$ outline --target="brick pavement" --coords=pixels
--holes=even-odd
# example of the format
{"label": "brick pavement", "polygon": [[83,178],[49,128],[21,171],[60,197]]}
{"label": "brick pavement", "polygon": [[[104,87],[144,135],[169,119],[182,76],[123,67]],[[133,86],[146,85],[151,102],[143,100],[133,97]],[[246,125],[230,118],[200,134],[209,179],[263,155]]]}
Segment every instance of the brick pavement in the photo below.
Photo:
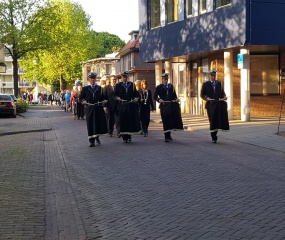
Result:
{"label": "brick pavement", "polygon": [[[16,209],[17,202],[13,194],[9,199],[2,196],[1,207],[6,210],[4,215],[0,213],[0,221],[7,224],[1,230],[0,239],[5,239],[8,235],[15,239],[52,239],[207,239],[285,239],[284,168],[284,152],[281,148],[285,138],[274,134],[276,120],[272,125],[268,119],[258,126],[253,123],[243,124],[236,122],[229,133],[221,133],[218,144],[210,143],[206,118],[199,118],[193,121],[187,117],[190,131],[173,133],[174,142],[164,144],[161,124],[157,123],[159,117],[153,114],[149,137],[133,136],[133,143],[124,144],[121,139],[102,137],[102,144],[92,149],[88,148],[85,121],[74,121],[70,114],[48,107],[48,112],[34,111],[24,122],[41,123],[43,127],[52,127],[52,131],[28,133],[1,137],[1,156],[3,156],[2,139],[8,140],[6,147],[11,153],[20,152],[14,156],[15,164],[10,168],[11,160],[1,161],[1,183],[6,181],[17,193],[30,196],[23,199],[23,205],[30,200],[35,208]],[[29,153],[33,156],[28,164],[18,165],[24,155]],[[28,222],[19,217],[19,223],[15,223],[15,216],[21,216],[21,210],[31,217]],[[18,183],[17,179],[13,182],[14,177],[19,171],[27,176]],[[276,137],[278,141],[272,152],[270,140]],[[44,218],[45,230],[42,221],[36,220],[45,213]],[[1,193],[6,191],[4,184],[0,184]],[[27,141],[18,141],[23,137],[30,140],[31,144]],[[28,194],[25,186],[30,186]],[[23,153],[16,149],[21,147]]]}

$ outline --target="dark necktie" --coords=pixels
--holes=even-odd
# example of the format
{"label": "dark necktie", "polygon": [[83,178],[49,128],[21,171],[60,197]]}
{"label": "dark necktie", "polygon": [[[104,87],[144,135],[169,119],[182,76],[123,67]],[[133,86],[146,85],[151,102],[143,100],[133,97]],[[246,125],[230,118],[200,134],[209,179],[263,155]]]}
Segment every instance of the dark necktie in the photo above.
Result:
{"label": "dark necktie", "polygon": [[91,87],[93,91],[95,89],[95,85],[93,85]]}

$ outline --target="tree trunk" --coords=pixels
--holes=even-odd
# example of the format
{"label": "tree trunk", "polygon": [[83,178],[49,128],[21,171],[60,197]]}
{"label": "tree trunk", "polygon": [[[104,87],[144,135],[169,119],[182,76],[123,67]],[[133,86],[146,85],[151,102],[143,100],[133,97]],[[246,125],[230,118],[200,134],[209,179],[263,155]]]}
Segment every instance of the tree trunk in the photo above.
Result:
{"label": "tree trunk", "polygon": [[19,95],[19,86],[18,88],[19,81],[18,66],[18,57],[14,55],[12,55],[13,72],[13,76],[14,90],[14,94],[17,98]]}
{"label": "tree trunk", "polygon": [[60,75],[60,91],[64,90],[63,87],[63,77],[61,73]]}

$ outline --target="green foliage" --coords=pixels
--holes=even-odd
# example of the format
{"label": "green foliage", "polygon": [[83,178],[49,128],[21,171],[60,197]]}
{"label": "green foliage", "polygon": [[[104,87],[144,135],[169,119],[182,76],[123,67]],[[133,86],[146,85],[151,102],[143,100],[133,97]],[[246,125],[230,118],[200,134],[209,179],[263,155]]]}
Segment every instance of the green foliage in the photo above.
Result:
{"label": "green foliage", "polygon": [[26,112],[29,107],[29,106],[27,102],[20,99],[19,101],[18,99],[16,103],[15,101],[16,107],[17,114],[18,113],[22,113]]}
{"label": "green foliage", "polygon": [[116,35],[105,32],[100,32],[90,31],[89,36],[89,43],[87,52],[88,56],[88,59],[96,58],[100,57],[104,57],[105,55],[113,52],[113,50],[118,50],[122,48],[125,44],[125,42],[123,41]]}

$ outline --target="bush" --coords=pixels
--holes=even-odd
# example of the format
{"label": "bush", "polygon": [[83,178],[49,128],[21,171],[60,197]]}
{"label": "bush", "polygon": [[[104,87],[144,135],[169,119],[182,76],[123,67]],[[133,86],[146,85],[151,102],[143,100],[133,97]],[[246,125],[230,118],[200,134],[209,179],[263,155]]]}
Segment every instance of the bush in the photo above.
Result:
{"label": "bush", "polygon": [[17,102],[15,102],[16,106],[16,109],[17,113],[22,113],[26,112],[29,107],[28,103],[25,101],[21,100],[17,100]]}

